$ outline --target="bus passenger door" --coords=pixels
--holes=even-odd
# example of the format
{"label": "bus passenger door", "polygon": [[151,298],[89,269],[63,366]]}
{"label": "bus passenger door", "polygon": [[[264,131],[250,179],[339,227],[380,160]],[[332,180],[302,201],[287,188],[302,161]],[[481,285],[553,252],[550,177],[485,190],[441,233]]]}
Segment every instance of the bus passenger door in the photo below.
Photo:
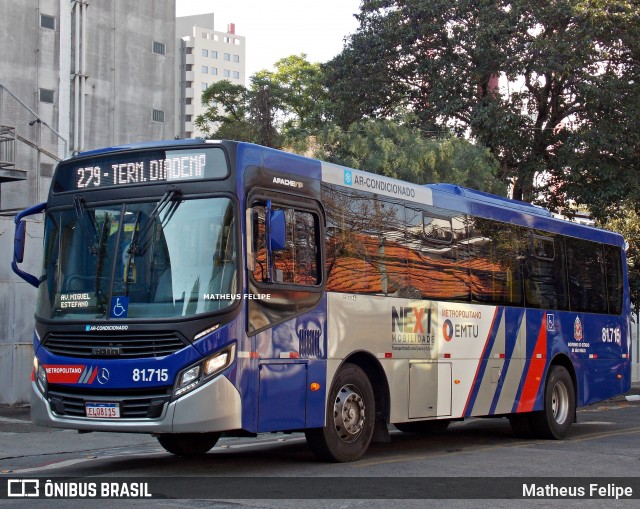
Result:
{"label": "bus passenger door", "polygon": [[[322,242],[322,213],[315,201],[268,191],[256,191],[249,199],[250,206],[247,210],[247,334],[255,338],[255,347],[259,360],[258,431],[284,431],[321,426],[324,422],[324,396],[326,373],[326,340],[325,329],[326,301],[323,297]],[[309,384],[322,389],[309,390]]]}
{"label": "bus passenger door", "polygon": [[451,415],[452,381],[452,364],[448,362],[410,362],[409,389],[409,419]]}

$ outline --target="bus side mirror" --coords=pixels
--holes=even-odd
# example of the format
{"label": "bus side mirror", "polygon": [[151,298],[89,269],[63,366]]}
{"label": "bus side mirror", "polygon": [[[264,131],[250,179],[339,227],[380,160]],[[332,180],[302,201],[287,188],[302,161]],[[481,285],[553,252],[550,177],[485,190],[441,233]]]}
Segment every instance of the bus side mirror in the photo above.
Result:
{"label": "bus side mirror", "polygon": [[16,263],[22,263],[24,259],[25,244],[26,238],[26,223],[22,220],[17,223],[15,230],[14,245],[14,251],[13,258]]}
{"label": "bus side mirror", "polygon": [[270,249],[276,251],[284,249],[286,246],[286,225],[284,211],[281,210],[270,211],[270,234],[269,239],[270,245]]}
{"label": "bus side mirror", "polygon": [[26,224],[23,218],[40,213],[46,209],[46,203],[42,203],[18,213],[14,220],[15,225],[13,259],[11,265],[13,271],[20,277],[36,288],[40,285],[41,281],[35,276],[21,270],[18,266],[24,259],[24,255],[26,239]]}

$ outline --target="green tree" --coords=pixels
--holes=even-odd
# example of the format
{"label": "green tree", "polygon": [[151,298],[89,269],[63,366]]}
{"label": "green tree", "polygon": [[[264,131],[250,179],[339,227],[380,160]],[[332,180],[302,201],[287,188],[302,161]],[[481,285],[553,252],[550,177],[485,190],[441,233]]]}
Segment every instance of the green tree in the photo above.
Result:
{"label": "green tree", "polygon": [[627,202],[620,206],[620,213],[599,224],[602,227],[622,234],[628,244],[627,255],[627,262],[631,301],[635,309],[637,315],[640,308],[640,215],[636,209]]}
{"label": "green tree", "polygon": [[291,56],[278,60],[275,64],[275,72],[263,70],[250,77],[250,88],[224,81],[214,83],[203,92],[202,102],[207,108],[206,112],[198,117],[195,123],[208,137],[227,138],[253,142],[272,147],[280,148],[287,138],[292,144],[298,138],[307,136],[319,126],[323,110],[323,97],[327,97],[322,85],[320,65],[309,63],[305,54]]}
{"label": "green tree", "polygon": [[303,53],[298,55],[294,55],[278,60],[275,64],[276,71],[271,74],[271,79],[280,92],[281,104],[285,119],[283,126],[284,131],[295,130],[308,131],[318,128],[321,123],[325,107],[326,91],[323,85],[321,66],[317,63],[310,63],[307,59],[307,55]]}
{"label": "green tree", "polygon": [[440,182],[452,183],[506,196],[506,186],[497,177],[498,164],[488,150],[478,147],[463,139],[452,136],[436,139],[426,137],[423,132],[407,123],[401,123],[397,121],[380,119],[381,120],[365,120],[351,124],[346,130],[332,124],[317,132],[312,149],[315,157],[342,165],[420,184]]}
{"label": "green tree", "polygon": [[250,109],[250,95],[245,86],[233,84],[227,80],[212,83],[201,95],[202,105],[207,108],[204,114],[198,116],[195,121],[195,125],[206,135],[210,137],[237,139],[250,141],[254,127],[250,121],[249,113]]}
{"label": "green tree", "polygon": [[[451,129],[489,148],[499,162],[501,179],[512,184],[515,198],[532,200],[545,190],[550,205],[561,205],[564,196],[576,198],[602,214],[623,195],[635,192],[638,169],[638,142],[640,63],[639,56],[640,6],[627,0],[363,0],[359,16],[360,28],[349,40],[342,53],[325,66],[325,82],[334,100],[333,119],[344,128],[361,118],[392,118],[400,108],[415,111],[422,130],[440,132]],[[546,176],[542,188],[535,179],[540,175]],[[499,76],[504,88],[496,87]]]}

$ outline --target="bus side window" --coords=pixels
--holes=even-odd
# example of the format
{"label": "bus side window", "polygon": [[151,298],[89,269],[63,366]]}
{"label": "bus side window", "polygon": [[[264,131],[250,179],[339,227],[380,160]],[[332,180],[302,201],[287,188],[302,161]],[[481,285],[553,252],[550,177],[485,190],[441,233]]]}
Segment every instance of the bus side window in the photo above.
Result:
{"label": "bus side window", "polygon": [[568,305],[564,249],[563,244],[558,237],[547,233],[542,234],[529,231],[528,242],[528,251],[525,266],[525,286],[527,306],[545,309],[567,309]]}
{"label": "bus side window", "polygon": [[615,246],[605,245],[604,249],[606,272],[607,289],[608,303],[608,310],[610,314],[617,315],[622,314],[623,304],[623,286],[622,263],[621,249]]}
{"label": "bus side window", "polygon": [[254,223],[254,243],[255,263],[253,275],[257,282],[268,282],[269,264],[273,264],[274,283],[305,285],[318,285],[321,281],[321,273],[319,261],[320,250],[318,242],[319,228],[319,217],[314,213],[296,209],[273,206],[273,210],[284,210],[286,228],[285,245],[283,249],[272,250],[273,261],[268,260],[268,253],[266,247],[266,209],[263,205],[252,207],[257,213],[257,219]]}
{"label": "bus side window", "polygon": [[603,245],[584,240],[572,238],[566,238],[567,267],[569,287],[570,305],[571,311],[593,312],[600,313],[607,311],[606,292],[606,287],[604,279],[603,256]]}

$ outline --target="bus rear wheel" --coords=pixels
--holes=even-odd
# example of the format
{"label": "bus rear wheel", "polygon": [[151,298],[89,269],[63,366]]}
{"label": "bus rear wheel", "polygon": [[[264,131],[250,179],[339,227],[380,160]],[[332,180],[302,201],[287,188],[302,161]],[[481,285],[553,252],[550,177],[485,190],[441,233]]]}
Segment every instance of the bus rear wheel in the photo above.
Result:
{"label": "bus rear wheel", "polygon": [[220,433],[177,433],[175,434],[162,434],[157,436],[158,441],[163,448],[168,452],[180,456],[184,456],[201,455],[206,453],[215,446],[220,437]]}
{"label": "bus rear wheel", "polygon": [[336,375],[330,390],[327,402],[327,423],[325,427],[309,429],[305,431],[307,442],[315,456],[322,461],[343,462],[355,461],[364,455],[372,439],[375,421],[375,401],[373,389],[368,377],[362,369],[354,364],[346,363],[340,369]]}
{"label": "bus rear wheel", "polygon": [[546,380],[544,398],[544,409],[539,412],[535,412],[530,415],[530,425],[534,434],[542,438],[561,439],[567,435],[574,418],[576,406],[574,385],[571,376],[565,367],[558,365],[552,365]]}

